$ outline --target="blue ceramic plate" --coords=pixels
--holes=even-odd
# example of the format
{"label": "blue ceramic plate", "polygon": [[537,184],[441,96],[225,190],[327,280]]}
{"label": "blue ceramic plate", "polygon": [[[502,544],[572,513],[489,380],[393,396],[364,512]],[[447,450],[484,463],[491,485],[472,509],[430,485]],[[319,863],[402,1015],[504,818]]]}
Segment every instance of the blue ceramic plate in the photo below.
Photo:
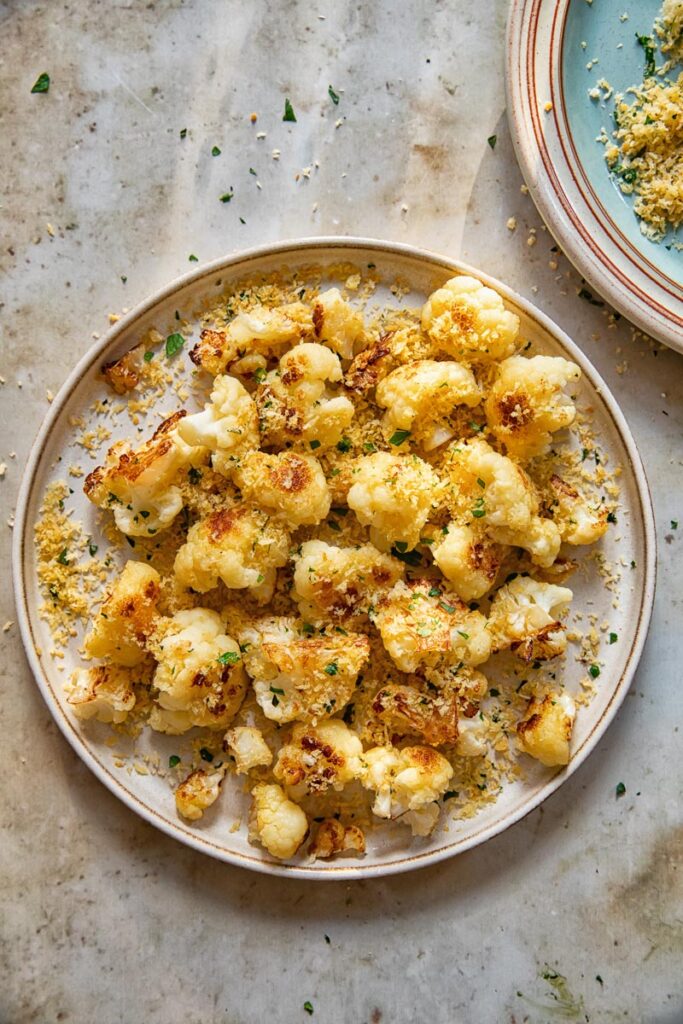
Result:
{"label": "blue ceramic plate", "polygon": [[624,195],[606,167],[603,146],[596,141],[603,127],[610,133],[613,123],[613,99],[595,100],[588,95],[603,78],[619,93],[642,81],[645,55],[635,35],[649,35],[660,7],[660,0],[594,0],[513,0],[508,25],[507,56],[508,111],[514,143],[525,180],[546,222],[565,252],[590,284],[639,327],[679,351],[683,351],[683,254],[671,243],[683,241],[680,231],[655,244],[642,235],[631,197]]}

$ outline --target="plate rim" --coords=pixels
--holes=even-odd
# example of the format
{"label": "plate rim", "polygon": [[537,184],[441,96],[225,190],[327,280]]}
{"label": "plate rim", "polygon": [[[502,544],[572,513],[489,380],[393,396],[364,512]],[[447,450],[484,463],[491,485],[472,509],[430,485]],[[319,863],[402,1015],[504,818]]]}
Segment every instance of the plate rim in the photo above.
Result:
{"label": "plate rim", "polygon": [[[558,127],[558,110],[566,111],[566,101],[561,78],[559,102],[553,104],[552,111],[545,112],[542,129],[533,130],[534,109],[539,108],[543,98],[534,94],[534,83],[529,80],[528,68],[545,67],[544,73],[553,89],[553,66],[562,67],[562,44],[570,0],[511,0],[506,27],[505,85],[508,122],[517,160],[532,198],[548,228],[575,267],[591,286],[641,330],[679,352],[683,352],[683,301],[680,314],[666,305],[662,313],[657,307],[662,304],[648,301],[646,275],[661,290],[670,292],[672,283],[683,294],[683,287],[658,268],[629,239],[620,251],[634,266],[629,272],[629,283],[643,291],[643,299],[635,299],[626,282],[622,282],[616,269],[609,269],[612,261],[608,253],[616,244],[609,231],[623,237],[623,233],[605,210],[602,220],[582,194],[591,221],[587,225],[580,219],[563,185],[563,176],[573,174],[566,153],[567,145],[575,152],[575,143],[567,122],[567,138]],[[535,47],[535,34],[542,17],[553,20],[551,47]],[[546,146],[546,157],[553,174],[547,168],[538,135],[552,137],[562,151],[562,157],[554,161]],[[654,275],[639,268],[627,248],[655,271]],[[594,253],[582,242],[582,230],[590,236]],[[561,15],[561,31],[555,32],[554,25]],[[667,312],[680,320],[678,325],[669,321]]]}
{"label": "plate rim", "polygon": [[[164,833],[194,849],[222,861],[273,876],[324,881],[361,879],[399,873],[434,864],[476,847],[524,818],[557,790],[589,756],[613,720],[630,687],[645,644],[652,613],[656,578],[656,535],[651,495],[640,454],[621,409],[595,367],[562,329],[532,303],[495,278],[462,262],[416,246],[361,236],[317,236],[268,243],[223,256],[173,279],[137,304],[80,357],[55,396],[33,442],[18,493],[12,542],[12,573],[17,619],[29,666],[44,700],[65,739],[98,779],[130,809]],[[449,273],[468,273],[498,291],[507,302],[514,304],[566,349],[603,400],[627,455],[633,475],[643,533],[643,580],[639,613],[624,671],[615,685],[607,707],[568,766],[557,773],[515,811],[475,833],[435,850],[413,853],[387,864],[365,865],[361,862],[334,862],[321,866],[290,865],[223,849],[201,834],[163,817],[134,794],[96,758],[54,697],[37,653],[28,609],[26,549],[27,529],[33,531],[27,517],[43,446],[79,381],[114,343],[152,309],[186,286],[253,260],[277,256],[283,259],[307,251],[336,249],[341,252],[359,249],[407,257]]]}

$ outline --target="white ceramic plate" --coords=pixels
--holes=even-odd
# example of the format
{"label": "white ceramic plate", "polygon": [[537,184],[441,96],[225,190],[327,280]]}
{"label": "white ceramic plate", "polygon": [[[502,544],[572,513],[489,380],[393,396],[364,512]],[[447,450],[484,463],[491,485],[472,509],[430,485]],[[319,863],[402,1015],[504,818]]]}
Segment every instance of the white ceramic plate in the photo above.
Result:
{"label": "white ceramic plate", "polygon": [[670,246],[677,236],[670,236],[660,243],[651,242],[641,233],[630,198],[625,197],[607,172],[603,147],[595,141],[603,125],[611,131],[612,101],[593,101],[587,93],[603,77],[620,93],[643,79],[643,50],[636,41],[636,33],[649,34],[662,0],[640,0],[629,8],[630,18],[621,20],[626,5],[620,0],[600,0],[594,4],[579,0],[512,0],[508,23],[506,54],[507,107],[511,132],[519,164],[534,201],[553,235],[589,285],[645,332],[683,353],[683,253]]}
{"label": "white ceramic plate", "polygon": [[[267,246],[209,264],[176,281],[133,310],[82,358],[56,397],[34,445],[20,493],[14,535],[13,568],[18,618],[26,650],[36,679],[55,720],[80,757],[116,796],[148,821],[188,845],[223,860],[268,873],[317,879],[353,878],[397,872],[426,865],[476,846],[520,819],[553,792],[585,760],[613,718],[630,685],[645,640],[654,593],[655,543],[651,506],[642,465],[625,420],[607,388],[577,347],[539,311],[501,284],[461,264],[412,247],[362,239],[316,239]],[[624,562],[618,608],[612,608],[614,598],[591,568],[574,576],[575,608],[592,611],[620,636],[619,642],[600,651],[605,661],[596,698],[577,718],[570,767],[556,774],[541,768],[525,782],[506,786],[498,799],[472,819],[448,822],[428,839],[412,839],[406,826],[389,826],[373,831],[365,859],[307,863],[304,855],[294,863],[280,864],[247,842],[246,828],[230,833],[229,827],[244,799],[231,779],[225,782],[230,788],[195,827],[177,818],[171,789],[165,780],[115,767],[111,748],[105,742],[110,730],[95,723],[78,723],[65,702],[62,682],[79,663],[76,639],[62,664],[50,658],[51,638],[46,624],[37,613],[41,600],[37,582],[33,530],[44,491],[51,480],[64,478],[66,462],[55,463],[73,434],[68,418],[78,414],[90,419],[89,407],[96,398],[112,396],[97,371],[103,362],[120,356],[155,324],[163,330],[178,308],[186,314],[248,274],[316,265],[325,267],[343,261],[363,267],[374,264],[382,282],[376,298],[384,304],[398,304],[386,287],[398,277],[409,283],[413,291],[401,301],[414,307],[454,273],[471,273],[498,290],[521,319],[521,330],[537,351],[566,355],[581,366],[584,374],[578,391],[580,404],[591,406],[602,455],[623,467],[618,524],[602,542],[607,559]],[[159,752],[165,760],[179,741],[145,730],[137,749]],[[76,484],[68,507],[97,534],[96,514]],[[570,657],[565,678],[570,688],[578,683],[580,668]]]}

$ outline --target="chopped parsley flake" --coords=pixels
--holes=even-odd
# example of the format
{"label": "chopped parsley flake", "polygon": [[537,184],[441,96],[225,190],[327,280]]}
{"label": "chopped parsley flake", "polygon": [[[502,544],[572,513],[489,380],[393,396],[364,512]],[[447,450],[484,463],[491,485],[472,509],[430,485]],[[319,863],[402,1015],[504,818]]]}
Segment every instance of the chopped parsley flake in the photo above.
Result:
{"label": "chopped parsley flake", "polygon": [[67,566],[70,564],[67,557],[68,552],[65,547],[60,553],[57,559],[58,563],[63,564],[61,565]]}
{"label": "chopped parsley flake", "polygon": [[340,96],[336,93],[331,84],[328,87],[328,94],[334,105],[338,105],[340,100]]}
{"label": "chopped parsley flake", "polygon": [[297,120],[294,110],[290,101],[287,97],[285,101],[283,120],[285,122],[296,122]]}
{"label": "chopped parsley flake", "polygon": [[214,157],[221,155],[221,149],[217,146],[213,145],[211,152],[211,155]]}
{"label": "chopped parsley flake", "polygon": [[497,140],[497,135],[493,135],[487,138],[487,142],[491,149],[495,149],[496,144]]}
{"label": "chopped parsley flake", "polygon": [[185,343],[185,339],[183,335],[179,333],[172,333],[167,337],[165,345],[165,351],[167,358],[171,358],[177,354],[181,350]]}
{"label": "chopped parsley flake", "polygon": [[609,512],[607,516],[607,521],[610,523],[614,524],[617,522],[617,518],[615,513],[613,512]]}
{"label": "chopped parsley flake", "polygon": [[352,443],[348,437],[343,437],[337,442],[336,446],[337,450],[343,453],[347,452],[352,448]]}
{"label": "chopped parsley flake", "polygon": [[439,607],[448,613],[451,614],[455,612],[455,606],[452,605],[444,601],[438,601],[438,607]]}
{"label": "chopped parsley flake", "polygon": [[188,258],[189,262],[198,262],[198,258],[195,254],[190,254]]}
{"label": "chopped parsley flake", "polygon": [[230,202],[234,196],[234,190],[231,189],[230,191],[223,194],[219,197],[221,203],[226,204]]}
{"label": "chopped parsley flake", "polygon": [[149,350],[144,353],[144,354],[143,358],[145,363],[149,363],[154,357],[154,352],[150,350]]}
{"label": "chopped parsley flake", "polygon": [[311,450],[315,450],[321,446],[321,442],[318,440],[314,440],[309,441],[310,448]]}
{"label": "chopped parsley flake", "polygon": [[89,541],[88,546],[88,550],[91,557],[95,556],[98,550],[98,546],[91,541]]}
{"label": "chopped parsley flake", "polygon": [[281,696],[285,693],[284,689],[272,686],[270,686],[270,692],[277,695]]}
{"label": "chopped parsley flake", "polygon": [[39,75],[31,89],[31,93],[48,93],[50,86],[50,75],[46,72],[44,72]]}
{"label": "chopped parsley flake", "polygon": [[179,131],[179,135],[181,139],[185,139],[187,135],[187,128],[184,128]]}
{"label": "chopped parsley flake", "polygon": [[363,444],[363,450],[369,454],[373,453],[377,451],[377,447],[371,442],[367,442]]}
{"label": "chopped parsley flake", "polygon": [[411,435],[411,431],[407,430],[396,430],[389,439],[389,443],[395,446],[399,446]]}
{"label": "chopped parsley flake", "polygon": [[589,668],[589,673],[594,679],[600,676],[600,667],[596,664],[592,664]]}
{"label": "chopped parsley flake", "polygon": [[616,786],[616,797],[618,798],[626,794],[626,788],[623,782],[619,782]]}
{"label": "chopped parsley flake", "polygon": [[308,1015],[313,1015],[314,1011],[313,1004],[308,1000],[303,1004],[303,1008]]}
{"label": "chopped parsley flake", "polygon": [[672,520],[670,521],[671,529],[673,530],[677,530],[679,525],[677,520]]}
{"label": "chopped parsley flake", "polygon": [[439,597],[441,594],[440,588],[436,587],[431,587],[428,593],[430,597]]}
{"label": "chopped parsley flake", "polygon": [[326,665],[324,669],[325,673],[331,676],[338,674],[338,666],[336,662],[331,662]]}
{"label": "chopped parsley flake", "polygon": [[609,644],[611,645],[617,642],[618,638],[618,634],[614,632],[610,632],[609,637]]}
{"label": "chopped parsley flake", "polygon": [[169,768],[174,768],[180,763],[181,759],[178,755],[171,755],[169,758]]}
{"label": "chopped parsley flake", "polygon": [[225,665],[233,665],[238,663],[240,659],[239,653],[228,651],[220,655],[217,660],[220,664]]}

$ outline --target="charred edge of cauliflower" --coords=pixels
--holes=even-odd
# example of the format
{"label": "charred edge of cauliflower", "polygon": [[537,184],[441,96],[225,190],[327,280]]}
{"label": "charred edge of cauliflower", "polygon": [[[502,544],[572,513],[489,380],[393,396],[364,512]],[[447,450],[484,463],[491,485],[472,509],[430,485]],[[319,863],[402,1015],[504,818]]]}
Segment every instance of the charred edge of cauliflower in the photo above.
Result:
{"label": "charred edge of cauliflower", "polygon": [[117,666],[111,665],[102,665],[95,667],[78,669],[72,675],[67,700],[77,718],[84,720],[95,719],[100,722],[119,724],[125,721],[136,702],[129,672]]}
{"label": "charred edge of cauliflower", "polygon": [[489,539],[483,529],[465,525],[460,525],[450,522],[436,542],[430,547],[435,562],[461,600],[468,602],[484,596],[494,584],[502,562],[502,549]]}
{"label": "charred edge of cauliflower", "polygon": [[485,407],[488,424],[497,438],[505,444],[508,454],[524,460],[543,453],[549,448],[553,433],[570,425],[576,416],[574,402],[562,391],[566,385],[579,379],[582,373],[577,365],[561,357],[541,356],[530,357],[513,356],[499,364],[496,378],[486,399]]}
{"label": "charred edge of cauliflower", "polygon": [[308,848],[308,852],[312,859],[328,859],[339,853],[351,852],[363,856],[366,851],[366,846],[364,833],[358,826],[352,825],[346,826],[334,818],[325,819],[320,823],[316,833]]}
{"label": "charred edge of cauliflower", "polygon": [[360,774],[362,747],[360,739],[340,719],[331,719],[315,725],[295,725],[289,742],[281,747],[274,769],[274,777],[285,787],[287,792],[300,796],[310,793],[324,792],[330,788],[339,791]]}
{"label": "charred edge of cauliflower", "polygon": [[315,539],[302,544],[295,564],[293,597],[298,602],[302,615],[316,619],[321,615],[347,622],[365,618],[369,609],[376,601],[379,594],[387,590],[403,577],[404,568],[401,562],[376,550],[373,545],[368,544],[355,548],[340,548]]}
{"label": "charred edge of cauliflower", "polygon": [[161,578],[155,569],[143,562],[128,561],[108,592],[85,640],[85,651],[90,657],[101,658],[107,657],[114,663],[132,667],[142,662],[145,656],[147,641],[153,631],[158,617],[157,604],[161,591]]}
{"label": "charred edge of cauliflower", "polygon": [[247,499],[273,510],[292,528],[302,525],[315,525],[327,516],[331,505],[331,497],[321,465],[316,458],[291,452],[272,454],[255,452],[248,455],[235,473],[235,480]]}
{"label": "charred edge of cauliflower", "polygon": [[567,693],[554,696],[546,695],[541,702],[533,699],[530,703],[524,718],[517,726],[518,741],[521,750],[538,760],[547,767],[556,767],[568,764],[570,757],[570,744],[576,712],[575,702]]}
{"label": "charred edge of cauliflower", "polygon": [[459,735],[458,714],[459,701],[457,695],[453,692],[429,696],[412,686],[391,683],[382,687],[376,694],[372,702],[372,709],[375,715],[392,729],[394,733],[420,735],[426,743],[436,746],[455,743]]}
{"label": "charred edge of cauliflower", "polygon": [[224,330],[205,329],[201,333],[199,343],[190,351],[190,359],[198,366],[215,376],[229,369],[235,370],[235,364],[245,357],[256,353],[270,357],[280,353],[285,346],[293,344],[312,334],[313,328],[311,309],[301,303],[293,303],[274,309],[259,306],[247,312],[238,313]]}
{"label": "charred edge of cauliflower", "polygon": [[178,787],[175,792],[175,800],[178,813],[189,821],[196,821],[202,818],[205,811],[217,800],[226,771],[225,766],[208,772],[203,769],[198,769],[192,772]]}
{"label": "charred edge of cauliflower", "polygon": [[109,384],[117,394],[123,395],[135,389],[139,385],[145,366],[144,357],[146,346],[143,342],[130,349],[117,360],[108,362],[102,365],[101,372]]}
{"label": "charred edge of cauliflower", "polygon": [[303,842],[308,832],[308,821],[305,813],[297,804],[287,798],[282,788],[275,784],[257,784],[252,791],[253,801],[249,821],[250,840],[260,842],[271,855],[279,859],[287,859],[292,858]]}
{"label": "charred edge of cauliflower", "polygon": [[391,342],[395,332],[389,332],[381,333],[377,340],[364,349],[353,359],[344,376],[344,386],[349,390],[362,395],[372,390],[389,371],[393,362],[392,346]]}
{"label": "charred edge of cauliflower", "polygon": [[551,584],[539,582],[529,577],[518,577],[499,589],[493,599],[490,611],[489,624],[496,651],[509,648],[527,663],[536,660],[548,660],[562,654],[566,649],[567,641],[563,626],[557,617],[563,608],[571,602],[573,595],[571,590]]}

